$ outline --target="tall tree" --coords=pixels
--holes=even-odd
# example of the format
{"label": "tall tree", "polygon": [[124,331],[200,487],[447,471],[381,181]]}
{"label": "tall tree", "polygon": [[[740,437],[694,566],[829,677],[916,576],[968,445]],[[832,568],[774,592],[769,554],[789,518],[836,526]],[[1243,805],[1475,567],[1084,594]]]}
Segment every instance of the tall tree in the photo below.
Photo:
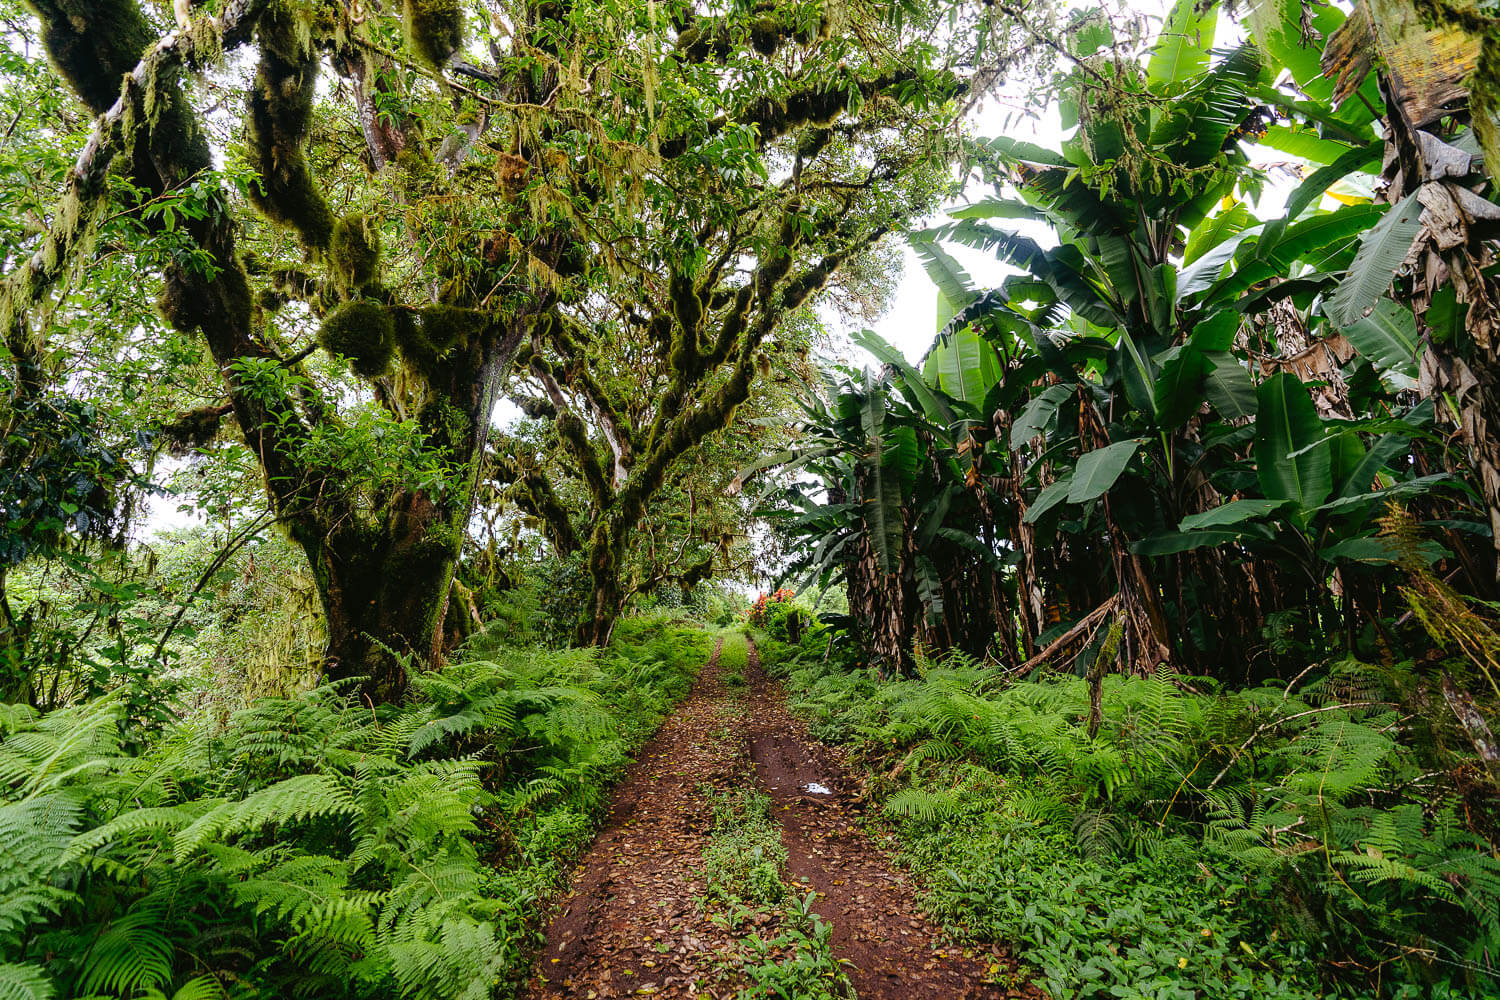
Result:
{"label": "tall tree", "polygon": [[[29,259],[6,275],[0,319],[15,358],[47,339],[38,310],[62,277],[88,261],[122,186],[138,204],[177,199],[181,211],[149,214],[152,238],[169,248],[158,305],[172,327],[201,335],[223,394],[208,416],[230,416],[261,469],[269,500],[313,567],[329,629],[328,675],[368,677],[367,694],[386,701],[406,687],[405,661],[433,657],[494,400],[518,348],[531,373],[569,391],[558,417],[601,512],[586,534],[596,597],[585,639],[602,641],[621,602],[618,572],[626,541],[672,469],[747,400],[762,347],[779,322],[825,288],[840,270],[932,196],[962,96],[979,93],[1018,48],[982,4],[730,4],[405,1],[400,11],[333,0],[227,0],[217,13],[182,5],[175,30],[134,0],[30,0],[51,60],[98,123]],[[634,394],[590,376],[619,350],[656,359]],[[224,51],[254,48],[253,80],[219,68]],[[209,112],[225,93],[245,107],[239,126]],[[583,418],[610,453],[592,469]],[[349,366],[343,374],[314,353],[318,347]]]}

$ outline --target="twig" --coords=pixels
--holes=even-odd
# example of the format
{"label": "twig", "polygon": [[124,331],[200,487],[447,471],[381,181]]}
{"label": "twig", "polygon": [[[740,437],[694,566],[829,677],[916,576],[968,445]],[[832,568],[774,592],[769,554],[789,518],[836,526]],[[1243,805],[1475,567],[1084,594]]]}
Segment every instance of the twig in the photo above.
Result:
{"label": "twig", "polygon": [[174,617],[162,634],[151,656],[151,661],[157,661],[161,656],[168,641],[179,625],[186,612],[200,591],[228,560],[236,552],[268,525],[274,518],[274,514],[266,514],[256,519],[234,536],[207,566],[183,601]]}
{"label": "twig", "polygon": [[1205,789],[1205,793],[1215,788],[1249,747],[1254,740],[1264,733],[1294,720],[1332,711],[1389,704],[1385,702],[1367,701],[1335,704],[1307,710],[1275,719],[1263,724],[1251,733],[1232,755],[1230,759]]}
{"label": "twig", "polygon": [[1055,640],[1039,653],[1016,668],[1012,672],[1024,677],[1043,661],[1050,657],[1055,651],[1074,639],[1082,632],[1104,616],[1118,602],[1118,595],[1114,595],[1078,622],[1059,638]]}

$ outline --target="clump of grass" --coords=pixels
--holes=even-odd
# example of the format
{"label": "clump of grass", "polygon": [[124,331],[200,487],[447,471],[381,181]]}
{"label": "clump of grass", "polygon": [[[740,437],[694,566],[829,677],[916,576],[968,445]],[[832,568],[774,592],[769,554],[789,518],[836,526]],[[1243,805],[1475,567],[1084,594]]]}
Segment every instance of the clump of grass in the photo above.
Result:
{"label": "clump of grass", "polygon": [[772,803],[768,796],[754,788],[741,788],[722,792],[710,789],[706,793],[712,802],[714,826],[703,855],[705,875],[711,896],[724,900],[738,900],[765,906],[775,906],[786,898],[789,891],[781,875],[788,856],[771,813]]}

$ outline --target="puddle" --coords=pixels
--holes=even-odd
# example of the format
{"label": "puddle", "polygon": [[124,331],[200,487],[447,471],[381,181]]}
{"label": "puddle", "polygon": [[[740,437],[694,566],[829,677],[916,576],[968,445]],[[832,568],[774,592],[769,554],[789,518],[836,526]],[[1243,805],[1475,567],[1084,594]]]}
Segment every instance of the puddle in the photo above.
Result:
{"label": "puddle", "polygon": [[804,790],[812,794],[825,795],[832,794],[832,790],[820,783],[812,782],[803,786]]}

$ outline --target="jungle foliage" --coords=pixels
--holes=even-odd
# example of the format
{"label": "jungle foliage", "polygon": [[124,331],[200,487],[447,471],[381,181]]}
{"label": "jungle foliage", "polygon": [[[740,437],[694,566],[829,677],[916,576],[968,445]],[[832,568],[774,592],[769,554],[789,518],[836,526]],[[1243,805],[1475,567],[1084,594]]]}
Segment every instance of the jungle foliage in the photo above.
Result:
{"label": "jungle foliage", "polygon": [[[826,658],[822,629],[795,645],[767,636],[756,644],[795,690],[794,703],[811,717],[816,736],[849,745],[864,762],[904,856],[926,879],[931,907],[961,936],[1016,943],[1036,982],[1054,997],[1256,997],[1493,995],[1500,885],[1490,790],[1473,783],[1472,750],[1458,721],[1445,716],[1403,721],[1412,667],[1341,660],[1294,682],[1217,691],[1209,680],[1170,674],[1107,677],[1099,703],[1084,679],[1049,672],[1032,683],[1010,684],[961,653],[921,662],[913,677],[886,682],[851,668],[847,654]],[[1476,809],[1490,817],[1475,830]]]}
{"label": "jungle foliage", "polygon": [[[706,634],[657,617],[623,622],[610,649],[552,652],[477,639],[444,673],[420,673],[406,702],[371,712],[347,681],[291,697],[261,699],[220,725],[211,716],[168,725],[131,717],[119,692],[40,716],[24,705],[8,706],[0,720],[0,905],[0,995],[29,998],[102,996],[215,997],[486,997],[526,976],[545,903],[565,881],[572,856],[588,843],[612,780],[634,748],[683,694],[712,647]],[[144,744],[130,737],[142,725],[153,728]]]}
{"label": "jungle foliage", "polygon": [[[844,581],[872,651],[898,672],[909,669],[912,643],[993,657],[1023,675],[1047,654],[1078,653],[1083,668],[1108,644],[1111,659],[1147,674],[1161,663],[1241,681],[1288,675],[1305,665],[1288,639],[1346,651],[1399,641],[1386,625],[1406,609],[1400,590],[1414,561],[1478,599],[1494,597],[1494,557],[1480,452],[1464,448],[1464,404],[1431,380],[1434,353],[1468,350],[1435,325],[1489,286],[1416,287],[1420,276],[1392,283],[1403,261],[1422,256],[1438,221],[1409,194],[1386,206],[1369,196],[1385,160],[1373,126],[1380,96],[1375,75],[1336,110],[1294,96],[1328,89],[1315,54],[1285,43],[1292,21],[1253,22],[1261,33],[1213,58],[1215,10],[1184,3],[1139,62],[1103,27],[1074,34],[1076,67],[1058,83],[1064,123],[1079,126],[1058,152],[1003,138],[975,143],[970,155],[997,193],[955,211],[953,220],[914,239],[941,292],[940,338],[918,371],[870,332],[860,340],[885,366],[879,374],[844,372],[806,403],[806,438],[792,451],[765,460],[814,474],[772,500],[799,557],[790,572]],[[1443,194],[1485,186],[1474,133],[1456,123],[1441,137],[1423,131],[1426,155],[1446,158]],[[1253,142],[1309,160],[1280,214],[1258,219],[1252,206],[1268,180],[1245,152]],[[992,252],[1017,272],[995,289],[978,290],[943,245],[948,241]],[[1423,540],[1406,546],[1382,534],[1376,518],[1393,502],[1409,512]],[[1058,241],[1052,248],[999,222],[1041,222]],[[1318,32],[1337,33],[1342,12],[1320,8]],[[1483,242],[1488,209],[1474,208],[1468,236]]]}

